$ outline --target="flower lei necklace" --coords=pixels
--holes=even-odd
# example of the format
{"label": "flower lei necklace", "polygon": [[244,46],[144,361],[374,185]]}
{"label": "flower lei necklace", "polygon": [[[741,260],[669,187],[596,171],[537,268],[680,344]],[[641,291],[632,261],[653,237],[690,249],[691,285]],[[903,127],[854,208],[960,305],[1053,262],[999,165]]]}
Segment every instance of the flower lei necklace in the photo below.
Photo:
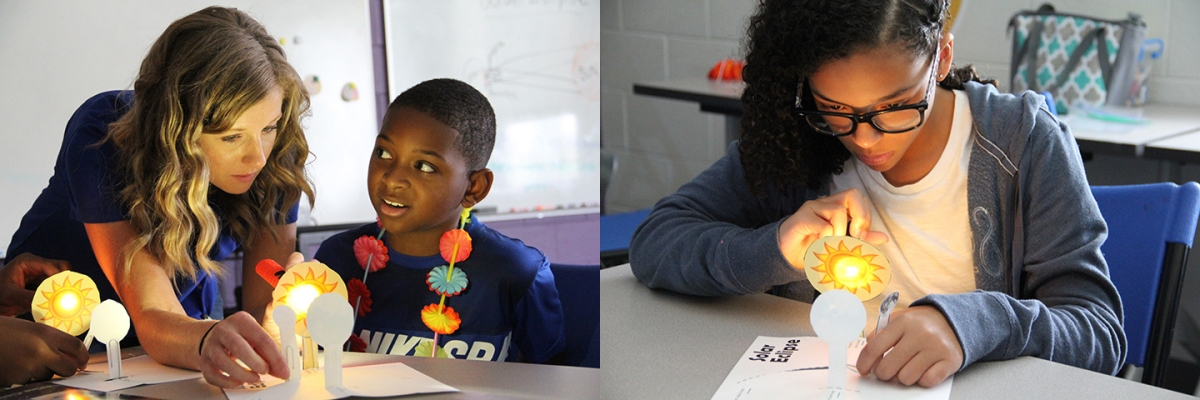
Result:
{"label": "flower lei necklace", "polygon": [[[460,216],[458,228],[447,231],[441,237],[439,243],[440,254],[449,264],[433,268],[427,275],[426,283],[430,290],[441,296],[439,302],[425,306],[421,312],[421,318],[425,325],[435,333],[429,352],[430,357],[437,357],[437,345],[439,335],[448,335],[456,331],[461,324],[460,316],[453,308],[446,305],[446,298],[460,294],[468,285],[467,274],[460,268],[456,270],[455,264],[468,258],[472,250],[471,238],[464,228],[469,221],[471,208],[464,208]],[[380,232],[374,237],[365,235],[355,240],[353,247],[356,259],[365,272],[362,279],[352,278],[347,284],[349,291],[349,300],[355,307],[354,316],[363,316],[371,311],[371,303],[370,292],[365,283],[370,272],[381,270],[387,265],[389,254],[386,245],[381,239],[385,231],[380,225]],[[351,350],[365,350],[366,345],[359,337],[351,335]],[[426,353],[423,348],[416,351],[422,354]]]}

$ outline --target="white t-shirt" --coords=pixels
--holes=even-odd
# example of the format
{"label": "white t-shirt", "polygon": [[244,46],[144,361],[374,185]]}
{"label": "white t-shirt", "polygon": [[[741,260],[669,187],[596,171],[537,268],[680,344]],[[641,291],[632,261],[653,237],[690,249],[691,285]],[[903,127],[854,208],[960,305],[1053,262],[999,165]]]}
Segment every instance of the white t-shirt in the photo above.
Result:
{"label": "white t-shirt", "polygon": [[972,118],[966,93],[955,89],[955,105],[949,139],[937,163],[928,175],[915,183],[899,187],[893,186],[878,172],[873,170],[854,157],[845,163],[843,173],[833,176],[831,194],[857,187],[873,204],[871,230],[885,232],[890,240],[879,248],[891,263],[891,282],[879,295],[864,303],[868,317],[866,332],[874,332],[882,298],[891,291],[898,291],[900,296],[896,308],[901,309],[917,299],[933,293],[961,293],[976,289],[972,250],[971,232],[968,219],[967,188],[969,159],[974,138],[971,134]]}

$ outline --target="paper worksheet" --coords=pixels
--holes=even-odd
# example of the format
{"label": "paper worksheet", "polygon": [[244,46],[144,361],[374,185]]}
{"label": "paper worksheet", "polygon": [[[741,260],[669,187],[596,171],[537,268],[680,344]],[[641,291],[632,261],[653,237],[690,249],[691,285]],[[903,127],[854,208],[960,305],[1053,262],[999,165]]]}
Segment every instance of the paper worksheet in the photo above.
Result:
{"label": "paper worksheet", "polygon": [[300,379],[284,381],[269,375],[264,375],[262,385],[247,388],[225,389],[226,396],[231,400],[268,399],[319,400],[338,399],[352,396],[367,397],[387,397],[426,393],[459,392],[454,388],[444,384],[402,363],[393,363],[343,368],[343,386],[339,389],[326,391],[324,369],[304,370]]}
{"label": "paper worksheet", "polygon": [[200,372],[181,369],[163,365],[156,362],[148,356],[143,355],[122,360],[121,378],[116,379],[109,379],[108,367],[106,363],[89,364],[86,371],[81,371],[74,376],[53,381],[55,384],[77,388],[108,392],[146,384],[155,384],[197,378],[202,376]]}
{"label": "paper worksheet", "polygon": [[832,396],[826,389],[828,378],[828,348],[825,342],[816,337],[777,337],[759,336],[741,357],[713,396],[714,400],[735,399],[739,400],[784,398],[805,399],[880,399],[947,400],[951,391],[953,375],[934,388],[908,387],[895,383],[878,381],[873,375],[861,376],[854,367],[864,342],[856,340],[847,351],[847,389]]}

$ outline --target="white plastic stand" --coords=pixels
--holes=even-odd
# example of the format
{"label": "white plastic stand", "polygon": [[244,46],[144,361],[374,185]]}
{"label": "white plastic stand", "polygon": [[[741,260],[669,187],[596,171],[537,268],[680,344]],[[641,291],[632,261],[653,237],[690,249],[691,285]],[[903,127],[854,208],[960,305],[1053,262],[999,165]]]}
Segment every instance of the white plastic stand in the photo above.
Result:
{"label": "white plastic stand", "polygon": [[129,315],[123,305],[113,300],[105,300],[95,307],[92,312],[91,334],[107,346],[107,361],[109,369],[109,380],[122,377],[120,340],[128,334],[130,323]]}
{"label": "white plastic stand", "polygon": [[301,364],[299,348],[297,344],[295,328],[296,316],[295,312],[289,307],[281,304],[275,307],[273,313],[273,317],[279,327],[281,343],[281,350],[286,361],[290,372],[288,381],[300,379],[301,373]]}
{"label": "white plastic stand", "polygon": [[828,388],[831,392],[845,390],[847,379],[847,353],[849,344],[859,336],[866,323],[866,311],[861,301],[858,297],[844,290],[830,290],[821,294],[813,304],[810,316],[811,323],[816,334],[829,345]]}
{"label": "white plastic stand", "polygon": [[328,391],[342,387],[342,346],[349,337],[353,328],[353,315],[354,311],[345,298],[336,294],[328,293],[317,297],[309,307],[308,316],[308,329],[313,339],[324,348],[325,364],[325,386]]}

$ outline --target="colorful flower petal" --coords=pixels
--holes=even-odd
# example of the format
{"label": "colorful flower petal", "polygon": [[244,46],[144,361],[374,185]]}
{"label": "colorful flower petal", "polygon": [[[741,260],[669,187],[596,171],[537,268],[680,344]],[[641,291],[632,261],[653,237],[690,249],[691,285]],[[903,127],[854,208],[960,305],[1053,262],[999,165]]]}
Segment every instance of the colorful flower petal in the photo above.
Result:
{"label": "colorful flower petal", "polygon": [[[440,252],[443,258],[448,262],[460,262],[466,260],[469,256],[472,249],[470,236],[465,230],[459,229],[455,229],[446,232],[442,235],[439,245]],[[455,245],[459,245],[455,254]]]}
{"label": "colorful flower petal", "polygon": [[350,351],[355,352],[365,352],[367,347],[367,343],[360,337],[351,333],[349,340],[350,345],[349,347]]}
{"label": "colorful flower petal", "polygon": [[427,275],[427,283],[430,289],[440,295],[445,296],[454,296],[458,294],[468,286],[468,279],[466,273],[460,268],[455,268],[451,273],[448,266],[444,265],[433,268]]}
{"label": "colorful flower petal", "polygon": [[421,317],[426,326],[438,334],[451,334],[457,330],[461,324],[461,320],[458,313],[454,311],[452,307],[447,306],[443,307],[436,304],[430,304],[423,309],[421,313]]}
{"label": "colorful flower petal", "polygon": [[[414,350],[413,356],[422,357],[430,357],[431,350],[433,344],[432,340],[421,340]],[[444,347],[439,346],[438,349],[437,358],[451,358],[447,352],[446,352]]]}
{"label": "colorful flower petal", "polygon": [[370,271],[374,272],[385,267],[389,257],[387,248],[383,241],[369,236],[365,235],[355,240],[354,245],[354,252],[360,267],[367,268],[368,258],[371,263]]}
{"label": "colorful flower petal", "polygon": [[[352,278],[347,284],[349,305],[354,308],[357,302],[358,309],[357,316],[364,316],[371,311],[372,300],[370,291],[360,279],[356,278]],[[361,297],[361,303],[359,300]]]}
{"label": "colorful flower petal", "polygon": [[473,207],[465,207],[461,213],[460,218],[460,228],[464,226],[470,222],[470,213]]}

